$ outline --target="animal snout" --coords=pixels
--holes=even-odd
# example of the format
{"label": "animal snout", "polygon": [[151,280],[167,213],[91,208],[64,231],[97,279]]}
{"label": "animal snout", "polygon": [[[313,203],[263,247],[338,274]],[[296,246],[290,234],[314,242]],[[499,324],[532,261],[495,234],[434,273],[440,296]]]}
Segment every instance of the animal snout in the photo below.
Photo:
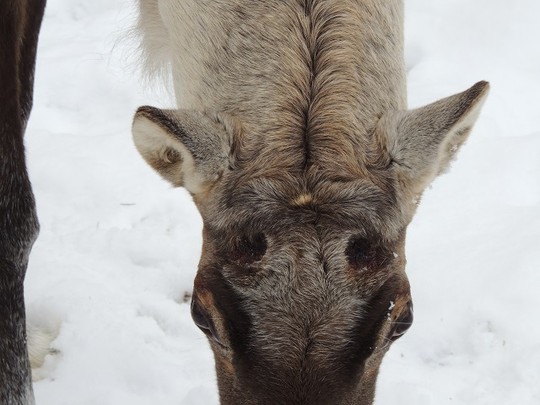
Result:
{"label": "animal snout", "polygon": [[391,335],[391,340],[396,340],[402,336],[408,331],[411,326],[413,322],[413,304],[411,299],[409,299],[394,322],[393,323]]}
{"label": "animal snout", "polygon": [[223,348],[227,346],[225,339],[226,334],[225,332],[222,318],[215,304],[212,294],[207,289],[201,288],[195,288],[193,292],[191,304],[191,315],[195,324],[208,338],[212,342]]}

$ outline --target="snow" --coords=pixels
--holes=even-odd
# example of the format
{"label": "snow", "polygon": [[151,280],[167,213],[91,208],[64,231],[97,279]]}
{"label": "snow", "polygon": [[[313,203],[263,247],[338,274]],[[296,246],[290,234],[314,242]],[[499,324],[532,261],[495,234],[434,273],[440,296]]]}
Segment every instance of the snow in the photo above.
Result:
{"label": "snow", "polygon": [[[49,0],[41,37],[36,77],[35,104],[26,138],[30,173],[36,193],[42,233],[34,248],[26,280],[26,298],[30,322],[58,333],[52,344],[57,353],[46,357],[35,384],[36,403],[48,405],[167,404],[213,404],[218,403],[212,356],[205,338],[190,321],[188,298],[200,252],[201,220],[186,191],[170,187],[148,168],[133,147],[129,128],[134,110],[140,105],[172,106],[168,93],[148,90],[133,67],[136,59],[129,33],[135,17],[133,2],[126,0]],[[415,323],[409,332],[393,346],[382,365],[376,404],[540,404],[540,325],[538,321],[540,274],[540,119],[538,112],[540,57],[538,50],[540,3],[534,0],[507,1],[499,0],[407,0],[406,47],[411,108],[463,90],[482,78],[491,81],[492,91],[470,140],[462,149],[449,174],[440,177],[424,195],[416,217],[409,229],[407,245],[408,270],[415,304]]]}

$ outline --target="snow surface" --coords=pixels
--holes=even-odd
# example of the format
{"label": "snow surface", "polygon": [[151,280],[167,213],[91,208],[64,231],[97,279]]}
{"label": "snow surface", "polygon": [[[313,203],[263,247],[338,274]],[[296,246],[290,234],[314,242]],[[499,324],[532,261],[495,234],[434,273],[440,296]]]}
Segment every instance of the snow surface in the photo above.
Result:
{"label": "snow surface", "polygon": [[[133,111],[140,105],[172,106],[171,96],[146,90],[134,66],[133,42],[127,34],[136,14],[131,0],[49,0],[40,43],[33,113],[26,138],[30,171],[36,194],[42,230],[34,249],[26,281],[26,296],[30,322],[59,332],[52,345],[59,353],[47,357],[35,386],[36,402],[47,405],[166,404],[217,404],[213,359],[206,340],[192,323],[185,297],[191,288],[200,250],[201,220],[185,190],[169,188],[140,158],[131,143],[130,127]],[[540,404],[540,180],[540,50],[540,3],[536,0],[407,0],[406,40],[410,106],[414,107],[463,90],[482,78],[491,81],[492,92],[472,136],[448,175],[441,176],[427,192],[408,234],[408,268],[415,304],[415,325],[390,351],[382,367],[376,404]]]}

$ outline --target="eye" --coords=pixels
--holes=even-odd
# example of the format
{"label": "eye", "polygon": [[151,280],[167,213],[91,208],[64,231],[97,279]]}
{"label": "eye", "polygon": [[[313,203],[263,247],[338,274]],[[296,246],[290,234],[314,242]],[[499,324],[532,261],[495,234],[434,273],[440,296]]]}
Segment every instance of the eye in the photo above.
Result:
{"label": "eye", "polygon": [[386,262],[387,256],[384,249],[379,245],[365,238],[358,237],[350,239],[346,252],[347,258],[351,266],[361,269],[374,269],[383,267]]}
{"label": "eye", "polygon": [[350,253],[349,255],[351,260],[356,263],[367,262],[372,258],[373,254],[369,241],[365,239],[357,239],[351,242],[350,249]]}
{"label": "eye", "polygon": [[406,333],[411,326],[413,322],[413,308],[412,301],[409,301],[405,309],[400,315],[393,323],[390,339],[394,341],[398,339]]}
{"label": "eye", "polygon": [[252,236],[245,236],[238,239],[235,250],[233,254],[233,259],[241,262],[247,264],[255,262],[261,260],[266,252],[267,248],[267,242],[265,237],[261,232]]}

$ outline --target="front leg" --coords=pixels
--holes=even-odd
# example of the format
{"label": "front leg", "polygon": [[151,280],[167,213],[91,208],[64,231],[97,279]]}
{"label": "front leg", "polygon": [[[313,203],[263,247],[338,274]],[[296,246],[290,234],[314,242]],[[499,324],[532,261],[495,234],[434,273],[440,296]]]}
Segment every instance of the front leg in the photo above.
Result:
{"label": "front leg", "polygon": [[28,405],[34,403],[26,341],[25,313],[23,284],[29,255],[39,230],[33,193],[27,172],[24,151],[23,136],[32,103],[33,76],[38,35],[45,6],[45,0],[2,0],[0,4],[0,405]]}

